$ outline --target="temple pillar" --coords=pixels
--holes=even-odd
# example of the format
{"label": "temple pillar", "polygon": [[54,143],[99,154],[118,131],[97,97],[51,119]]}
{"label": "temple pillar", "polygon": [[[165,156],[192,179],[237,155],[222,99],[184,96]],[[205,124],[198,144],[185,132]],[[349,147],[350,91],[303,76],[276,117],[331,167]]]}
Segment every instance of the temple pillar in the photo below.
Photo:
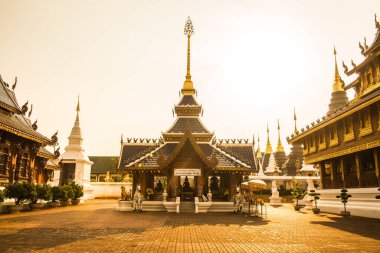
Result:
{"label": "temple pillar", "polygon": [[230,179],[229,177],[230,181],[229,179],[230,185],[229,183],[230,200],[232,200],[234,195],[236,195],[237,191],[236,190],[237,185],[236,174],[231,174],[229,175]]}
{"label": "temple pillar", "polygon": [[320,164],[320,180],[321,188],[324,189],[324,185],[325,171],[325,164],[326,163],[322,162]]}
{"label": "temple pillar", "polygon": [[197,187],[196,192],[196,196],[201,197],[203,194],[204,180],[204,176],[202,172],[201,175],[197,177],[196,178],[196,183]]}
{"label": "temple pillar", "polygon": [[147,181],[147,176],[149,176],[145,173],[140,173],[141,190],[140,193],[145,197],[146,197]]}
{"label": "temple pillar", "polygon": [[346,169],[344,165],[344,161],[343,158],[344,157],[340,158],[340,162],[341,174],[343,183],[343,187],[346,188],[346,178],[347,176],[346,177],[347,172],[346,174]]}
{"label": "temple pillar", "polygon": [[334,164],[332,161],[329,162],[330,166],[330,172],[331,184],[331,188],[336,188],[336,185],[338,184],[336,184],[334,179],[335,175],[335,171],[336,167],[335,169]]}
{"label": "temple pillar", "polygon": [[361,160],[359,154],[360,153],[355,153],[355,157],[356,171],[357,178],[359,183],[359,187],[362,187],[363,183],[362,182],[362,178],[361,173],[362,175]]}
{"label": "temple pillar", "polygon": [[375,165],[375,173],[377,177],[378,184],[380,187],[380,177],[379,164],[378,153],[377,149],[374,149],[373,152],[374,161]]}

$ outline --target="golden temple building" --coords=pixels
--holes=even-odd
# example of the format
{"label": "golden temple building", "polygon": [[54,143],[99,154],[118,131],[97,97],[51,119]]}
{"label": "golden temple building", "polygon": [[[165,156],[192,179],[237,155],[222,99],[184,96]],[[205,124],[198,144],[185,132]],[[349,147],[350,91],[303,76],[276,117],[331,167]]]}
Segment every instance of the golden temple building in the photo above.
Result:
{"label": "golden temple building", "polygon": [[17,101],[15,93],[17,82],[17,77],[12,87],[0,77],[0,169],[0,187],[10,183],[26,181],[36,183],[46,183],[53,180],[55,170],[58,174],[60,167],[52,161],[59,156],[59,150],[55,150],[55,155],[46,149],[47,146],[56,146],[58,140],[56,132],[50,139],[37,132],[37,120],[32,124],[31,117],[33,108],[30,104],[30,111],[27,101],[21,108]]}
{"label": "golden temple building", "polygon": [[[335,73],[330,102],[327,114],[298,131],[296,127],[294,133],[287,139],[289,143],[298,147],[303,146],[303,154],[306,163],[316,165],[320,170],[322,189],[365,188],[378,187],[380,183],[379,162],[380,148],[380,26],[375,15],[375,21],[377,32],[373,43],[367,46],[366,42],[358,44],[365,59],[359,64],[355,64],[351,59],[351,70],[342,62],[345,74],[349,76],[356,75],[356,79],[348,85],[345,84],[340,75],[336,58],[337,54],[334,47],[335,65]],[[355,93],[355,97],[349,101],[345,92],[352,89]]]}
{"label": "golden temple building", "polygon": [[196,99],[196,93],[190,71],[190,43],[194,30],[191,20],[188,18],[184,31],[187,38],[187,73],[181,92],[181,97],[174,109],[176,117],[175,121],[167,130],[163,132],[161,137],[156,139],[138,138],[122,138],[119,165],[119,169],[131,174],[133,178],[133,193],[137,185],[141,185],[141,192],[145,197],[147,188],[153,189],[157,198],[162,197],[162,192],[166,190],[169,198],[181,197],[183,199],[191,199],[212,192],[214,199],[224,199],[229,200],[237,193],[237,188],[241,183],[244,175],[248,175],[256,171],[257,165],[254,144],[247,139],[217,140],[215,136],[201,121],[202,107]]}

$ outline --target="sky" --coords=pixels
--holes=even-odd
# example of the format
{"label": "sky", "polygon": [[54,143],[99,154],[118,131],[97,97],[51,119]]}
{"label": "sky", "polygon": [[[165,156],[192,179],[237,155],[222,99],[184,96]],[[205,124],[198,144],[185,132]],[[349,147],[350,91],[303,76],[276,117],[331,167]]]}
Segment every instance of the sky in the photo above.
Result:
{"label": "sky", "polygon": [[[182,30],[188,15],[192,19],[195,31],[191,41],[191,74],[194,85],[198,92],[197,100],[203,105],[204,113],[202,120],[208,129],[215,132],[216,138],[250,138],[260,136],[260,148],[265,150],[267,122],[270,130],[270,139],[274,150],[277,144],[277,119],[281,125],[281,139],[287,153],[290,149],[285,138],[294,131],[293,108],[296,108],[299,129],[327,113],[334,76],[334,44],[337,50],[338,66],[343,79],[348,85],[356,76],[347,77],[342,71],[342,59],[351,69],[351,58],[358,65],[363,59],[357,43],[366,37],[368,46],[372,43],[376,33],[374,14],[380,15],[380,0],[337,1],[326,0],[312,1],[228,1],[220,0],[164,1],[68,0],[64,1],[52,0],[38,1],[0,0],[0,73],[6,82],[13,84],[14,78],[18,77],[16,93],[19,104],[23,105],[28,99],[33,106],[32,121],[38,118],[38,132],[50,137],[58,129],[61,151],[66,145],[75,120],[77,98],[80,93],[81,108],[80,119],[86,152],[90,155],[118,155],[120,151],[120,134],[125,137],[157,138],[172,125],[174,120],[171,110],[179,100],[178,92],[182,87],[186,72],[186,55],[187,39]],[[354,93],[348,91],[350,99]]]}

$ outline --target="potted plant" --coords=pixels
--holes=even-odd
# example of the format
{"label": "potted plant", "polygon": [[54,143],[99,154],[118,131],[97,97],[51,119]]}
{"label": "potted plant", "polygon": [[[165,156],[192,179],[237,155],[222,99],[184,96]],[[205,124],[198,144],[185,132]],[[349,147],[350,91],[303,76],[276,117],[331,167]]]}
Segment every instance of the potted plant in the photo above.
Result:
{"label": "potted plant", "polygon": [[[380,199],[380,195],[378,195],[374,197],[377,199]],[[380,191],[380,188],[378,188],[378,191]]]}
{"label": "potted plant", "polygon": [[154,192],[152,188],[147,188],[146,191],[147,195],[147,199],[150,200],[151,196],[153,196]]}
{"label": "potted plant", "polygon": [[71,185],[66,185],[62,186],[62,193],[60,199],[59,198],[61,206],[67,206],[71,204],[71,200],[73,197],[74,193],[73,189]]}
{"label": "potted plant", "polygon": [[26,199],[27,195],[26,190],[21,183],[16,182],[12,184],[8,184],[5,188],[5,192],[4,190],[5,196],[7,198],[14,199],[15,201],[15,205],[13,205],[9,206],[10,210],[10,213],[17,213],[22,210],[23,206],[22,204],[25,199]]}
{"label": "potted plant", "polygon": [[73,181],[71,184],[71,186],[73,190],[73,196],[71,202],[72,205],[78,205],[80,202],[80,198],[84,195],[83,188],[81,185],[77,184]]}
{"label": "potted plant", "polygon": [[346,203],[347,203],[349,198],[352,197],[349,193],[348,195],[348,190],[344,188],[341,191],[340,195],[338,195],[335,197],[341,199],[342,204],[343,202],[344,207],[344,211],[341,211],[341,215],[344,217],[346,217],[350,216],[350,212],[346,210]]}
{"label": "potted plant", "polygon": [[310,190],[309,196],[313,197],[314,198],[310,201],[313,201],[315,204],[315,208],[312,209],[313,213],[315,214],[319,214],[320,210],[317,205],[317,203],[320,198],[319,196],[321,195],[318,193],[317,194],[315,190]]}
{"label": "potted plant", "polygon": [[304,196],[305,195],[302,189],[298,187],[297,183],[296,186],[292,192],[291,193],[294,199],[295,197],[296,201],[296,205],[294,207],[295,210],[298,211],[300,210],[302,206],[298,204],[298,201],[302,199]]}
{"label": "potted plant", "polygon": [[4,203],[5,198],[4,191],[0,190],[0,205],[3,201]]}
{"label": "potted plant", "polygon": [[52,208],[57,207],[61,204],[57,201],[61,198],[62,194],[62,187],[60,186],[53,186],[51,189],[52,201],[50,202],[48,202],[48,206]]}
{"label": "potted plant", "polygon": [[42,201],[42,200],[47,201],[51,200],[52,195],[51,192],[51,186],[47,185],[36,184],[36,195],[32,201],[32,203],[31,205],[33,210],[38,210],[43,208],[44,204]]}
{"label": "potted plant", "polygon": [[229,189],[226,189],[224,192],[223,196],[226,201],[230,200],[229,199]]}

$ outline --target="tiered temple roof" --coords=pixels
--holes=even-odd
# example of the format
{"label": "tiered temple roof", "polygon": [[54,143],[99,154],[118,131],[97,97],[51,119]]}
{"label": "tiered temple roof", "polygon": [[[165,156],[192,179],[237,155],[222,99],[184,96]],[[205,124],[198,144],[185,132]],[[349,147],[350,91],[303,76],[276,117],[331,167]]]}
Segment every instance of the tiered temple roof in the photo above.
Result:
{"label": "tiered temple roof", "polygon": [[171,127],[166,131],[162,133],[162,137],[158,139],[127,138],[126,143],[122,138],[119,168],[124,169],[131,172],[134,171],[152,170],[159,171],[168,166],[183,149],[192,148],[202,161],[205,164],[214,171],[232,171],[245,173],[249,173],[256,170],[256,158],[254,148],[254,143],[248,143],[248,140],[229,144],[218,142],[215,138],[213,132],[209,131],[201,121],[202,111],[202,107],[196,100],[196,91],[192,82],[190,72],[190,38],[193,33],[193,28],[191,22],[187,21],[185,29],[185,33],[188,37],[187,64],[187,72],[185,81],[181,90],[182,95],[179,102],[173,110],[176,115],[176,119]]}

